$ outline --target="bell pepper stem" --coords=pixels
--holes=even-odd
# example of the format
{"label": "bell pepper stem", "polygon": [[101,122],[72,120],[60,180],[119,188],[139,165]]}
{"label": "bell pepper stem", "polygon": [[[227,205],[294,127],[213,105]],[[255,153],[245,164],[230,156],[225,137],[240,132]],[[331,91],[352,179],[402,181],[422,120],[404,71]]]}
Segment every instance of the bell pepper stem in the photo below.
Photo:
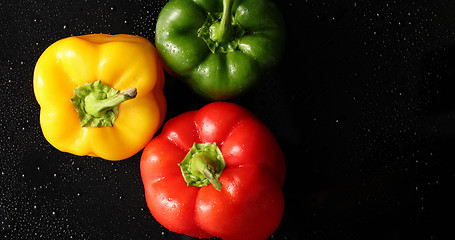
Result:
{"label": "bell pepper stem", "polygon": [[77,113],[82,127],[112,127],[118,115],[118,105],[125,101],[136,97],[137,93],[137,89],[133,87],[122,92],[103,83],[99,80],[93,82],[89,82],[79,86],[74,89],[74,94],[71,100],[73,106]]}
{"label": "bell pepper stem", "polygon": [[205,176],[210,182],[216,190],[220,191],[222,185],[220,181],[215,177],[215,167],[212,161],[204,155],[198,155],[200,156],[194,158],[193,161],[195,161],[197,167],[194,170],[199,172]]}
{"label": "bell pepper stem", "polygon": [[178,164],[181,169],[183,177],[188,186],[195,186],[200,187],[209,185],[211,183],[216,190],[221,191],[222,184],[218,179],[222,172],[225,167],[225,162],[221,152],[216,143],[194,143],[193,146],[183,160]]}
{"label": "bell pepper stem", "polygon": [[231,21],[232,16],[231,15],[232,8],[234,1],[235,0],[223,0],[223,12],[220,24],[216,24],[212,25],[212,29],[211,36],[212,40],[221,42],[222,43],[227,42],[231,40],[233,36],[233,31]]}
{"label": "bell pepper stem", "polygon": [[107,111],[117,106],[121,103],[125,101],[136,97],[137,93],[137,89],[133,87],[124,91],[120,92],[113,96],[109,98],[100,100],[95,97],[92,95],[87,96],[85,106],[85,111],[91,115],[95,117],[99,117],[101,116]]}

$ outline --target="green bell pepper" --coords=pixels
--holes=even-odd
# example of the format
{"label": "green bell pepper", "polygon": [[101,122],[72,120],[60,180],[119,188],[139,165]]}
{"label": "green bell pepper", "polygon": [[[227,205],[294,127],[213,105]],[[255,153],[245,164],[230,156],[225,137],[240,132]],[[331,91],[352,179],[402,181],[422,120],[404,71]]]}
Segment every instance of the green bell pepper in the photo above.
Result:
{"label": "green bell pepper", "polygon": [[209,99],[218,100],[225,100],[236,96],[250,88],[260,78],[278,64],[284,52],[285,30],[283,18],[275,4],[269,0],[170,0],[161,11],[157,20],[155,44],[167,70],[170,74],[185,80],[194,91]]}

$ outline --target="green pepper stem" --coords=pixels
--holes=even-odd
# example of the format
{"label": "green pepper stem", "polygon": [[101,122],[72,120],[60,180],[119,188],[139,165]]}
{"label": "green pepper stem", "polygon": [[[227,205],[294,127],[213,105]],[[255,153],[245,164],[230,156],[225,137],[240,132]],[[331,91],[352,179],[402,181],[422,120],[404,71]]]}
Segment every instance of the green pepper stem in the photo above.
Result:
{"label": "green pepper stem", "polygon": [[113,96],[109,98],[100,100],[95,97],[95,96],[91,94],[86,97],[85,102],[85,111],[89,114],[95,117],[101,117],[107,111],[117,106],[121,103],[125,101],[136,97],[137,93],[137,89],[133,87],[124,91],[120,92]]}
{"label": "green pepper stem", "polygon": [[219,24],[213,25],[212,32],[211,36],[212,40],[221,42],[222,43],[227,42],[231,40],[233,36],[233,31],[231,21],[232,16],[231,15],[232,8],[234,1],[235,0],[223,0],[223,13],[221,21]]}

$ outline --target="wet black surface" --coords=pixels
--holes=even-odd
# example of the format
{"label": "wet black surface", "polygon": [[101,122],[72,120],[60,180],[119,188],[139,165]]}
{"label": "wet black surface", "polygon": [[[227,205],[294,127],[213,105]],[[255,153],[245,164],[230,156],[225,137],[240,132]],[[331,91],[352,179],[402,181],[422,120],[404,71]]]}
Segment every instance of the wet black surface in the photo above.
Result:
{"label": "wet black surface", "polygon": [[[250,93],[232,101],[250,109],[273,131],[285,154],[288,169],[285,187],[286,209],[282,224],[271,239],[453,239],[454,187],[455,173],[455,126],[455,1],[306,1],[275,1],[284,14],[287,25],[287,52],[281,66]],[[139,169],[140,153],[124,161],[111,162],[96,158],[76,156],[58,151],[44,139],[39,124],[39,106],[34,98],[32,82],[34,65],[47,46],[64,37],[93,33],[124,33],[140,35],[154,42],[154,30],[159,11],[166,1],[5,1],[0,2],[0,35],[3,45],[0,55],[0,238],[5,239],[190,239],[185,236],[170,232],[157,223],[147,209]],[[192,94],[184,84],[166,75],[167,119],[189,110],[198,109],[208,102]]]}

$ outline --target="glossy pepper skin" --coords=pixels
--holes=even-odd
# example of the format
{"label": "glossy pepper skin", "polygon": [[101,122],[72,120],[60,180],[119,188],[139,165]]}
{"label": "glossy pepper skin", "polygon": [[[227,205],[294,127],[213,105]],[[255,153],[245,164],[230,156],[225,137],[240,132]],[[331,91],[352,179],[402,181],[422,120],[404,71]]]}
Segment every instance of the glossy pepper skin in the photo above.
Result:
{"label": "glossy pepper skin", "polygon": [[165,64],[165,69],[172,74],[184,79],[194,91],[207,98],[217,100],[225,100],[236,96],[246,91],[261,77],[278,64],[284,51],[285,28],[283,19],[279,11],[272,1],[268,0],[170,0],[164,7],[159,15],[156,30],[156,47]]}
{"label": "glossy pepper skin", "polygon": [[[147,204],[155,219],[171,231],[200,238],[219,237],[223,239],[266,239],[276,230],[281,221],[284,208],[284,198],[281,188],[285,179],[285,163],[283,153],[271,132],[250,112],[236,104],[221,102],[213,102],[196,111],[186,112],[168,121],[160,134],[147,145],[143,152],[140,166]],[[183,168],[179,167],[190,155],[195,156],[199,153],[197,160],[210,158],[211,154],[204,154],[214,149],[215,142],[224,159],[225,165],[218,177],[220,188],[210,183],[186,182],[183,176]],[[191,155],[196,144],[202,144],[203,151]],[[189,165],[196,170],[200,166],[196,161]]]}
{"label": "glossy pepper skin", "polygon": [[[166,101],[163,93],[164,81],[163,69],[154,46],[146,39],[138,36],[124,35],[91,34],[89,35],[70,37],[57,41],[46,49],[36,63],[33,83],[35,96],[40,106],[40,122],[43,133],[48,142],[59,150],[77,155],[86,155],[99,157],[109,160],[119,160],[127,158],[138,152],[148,143],[162,123],[166,112]],[[109,107],[98,107],[107,97],[113,95],[112,100],[118,100],[128,88],[133,98]],[[94,108],[90,110],[87,95],[76,101],[77,89],[81,87],[89,87],[82,92],[90,95]],[[84,123],[78,118],[84,114],[94,120],[101,120],[94,123]],[[115,120],[102,118],[106,112],[116,116]],[[111,126],[94,126],[101,121]],[[80,108],[78,113],[75,107],[78,103]],[[106,90],[107,94],[100,90]]]}

